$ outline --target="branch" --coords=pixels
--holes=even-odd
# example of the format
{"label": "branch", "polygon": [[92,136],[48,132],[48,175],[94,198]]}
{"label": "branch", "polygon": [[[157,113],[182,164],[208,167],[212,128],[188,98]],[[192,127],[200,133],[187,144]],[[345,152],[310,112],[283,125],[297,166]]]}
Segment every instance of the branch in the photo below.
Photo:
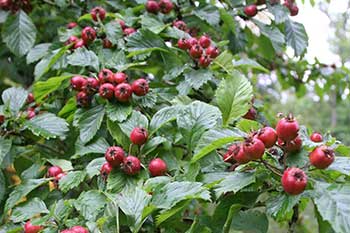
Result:
{"label": "branch", "polygon": [[261,158],[260,162],[263,163],[266,168],[275,174],[281,177],[282,175],[281,171],[276,167],[271,164],[270,164],[262,159]]}
{"label": "branch", "polygon": [[293,215],[291,219],[288,224],[289,224],[289,226],[288,233],[293,233],[295,232],[295,228],[298,220],[299,218],[299,208],[298,204],[293,207]]}

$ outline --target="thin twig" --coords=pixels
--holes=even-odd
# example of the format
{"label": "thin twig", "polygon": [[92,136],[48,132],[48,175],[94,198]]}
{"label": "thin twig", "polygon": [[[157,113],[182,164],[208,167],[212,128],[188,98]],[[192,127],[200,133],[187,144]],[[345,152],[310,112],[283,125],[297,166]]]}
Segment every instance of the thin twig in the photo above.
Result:
{"label": "thin twig", "polygon": [[263,163],[266,168],[275,174],[279,176],[282,176],[282,174],[278,168],[261,159],[261,161],[260,159],[261,163]]}

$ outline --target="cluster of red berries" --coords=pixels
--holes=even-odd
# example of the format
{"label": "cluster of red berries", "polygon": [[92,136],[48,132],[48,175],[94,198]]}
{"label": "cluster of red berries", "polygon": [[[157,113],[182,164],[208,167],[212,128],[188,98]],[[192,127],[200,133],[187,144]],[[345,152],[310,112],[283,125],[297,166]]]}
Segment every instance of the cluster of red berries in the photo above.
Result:
{"label": "cluster of red berries", "polygon": [[164,14],[168,14],[173,10],[174,6],[174,5],[171,0],[162,0],[158,1],[154,0],[148,0],[145,6],[147,11],[154,14],[158,14],[160,12]]}
{"label": "cluster of red berries", "polygon": [[192,37],[187,39],[183,38],[179,39],[177,43],[177,44],[180,49],[188,51],[189,55],[197,62],[198,66],[203,67],[203,68],[208,67],[213,59],[217,57],[220,53],[218,48],[214,46],[211,45],[211,38],[206,35],[202,35],[202,36],[197,39],[198,38]]}
{"label": "cluster of red berries", "polygon": [[66,174],[61,167],[57,166],[52,166],[48,169],[47,176],[50,177],[54,178],[54,185],[57,189],[58,186],[59,180],[66,175]]}
{"label": "cluster of red berries", "polygon": [[291,17],[292,16],[296,16],[298,14],[299,10],[298,6],[296,5],[295,0],[285,0],[284,2],[284,6],[285,6],[289,9]]}
{"label": "cluster of red berries", "polygon": [[[24,233],[37,233],[41,232],[44,228],[42,226],[32,225],[33,224],[29,221],[27,221],[24,226]],[[61,233],[89,233],[89,231],[85,228],[81,226],[74,226],[74,227],[61,231]]]}
{"label": "cluster of red berries", "polygon": [[89,78],[85,78],[81,76],[74,76],[71,80],[71,85],[73,89],[79,91],[76,96],[77,105],[81,107],[86,107],[90,105],[92,95],[97,92],[102,98],[110,100],[114,97],[117,101],[122,102],[128,102],[132,96],[133,93],[138,96],[143,96],[147,94],[149,90],[149,85],[146,79],[140,78],[134,81],[130,85],[128,82],[128,77],[126,73],[120,72],[114,73],[108,69],[102,69],[98,75],[98,79],[90,77]]}
{"label": "cluster of red berries", "polygon": [[[70,36],[66,42],[64,43],[67,45],[72,44],[72,49],[76,49],[84,46],[88,46],[91,43],[97,38],[97,34],[96,30],[92,27],[91,26],[87,26],[82,29],[81,34],[81,38],[79,38],[75,36]],[[100,7],[94,7],[90,12],[90,14],[93,20],[97,22],[99,21],[103,21],[104,20],[106,16],[106,12],[104,8]],[[135,29],[131,27],[127,27],[124,21],[122,20],[118,20],[119,23],[122,29],[125,36],[128,36],[136,32],[136,29]],[[103,47],[106,48],[110,48],[114,45],[108,39],[104,37],[103,40]],[[77,27],[79,25],[75,22],[71,22],[67,24],[67,28],[70,29]]]}
{"label": "cluster of red berries", "polygon": [[10,11],[13,13],[15,13],[19,10],[22,9],[27,13],[32,11],[32,6],[30,0],[15,0],[17,1],[9,0],[0,0],[0,8],[1,10]]}
{"label": "cluster of red berries", "polygon": [[[105,157],[106,161],[102,166],[100,172],[103,178],[106,179],[107,177],[113,169],[121,169],[125,174],[130,175],[135,175],[139,173],[141,169],[141,164],[140,160],[136,157],[131,155],[125,156],[126,154],[123,148],[116,146],[112,146],[107,149],[105,153]],[[132,131],[130,135],[130,139],[133,144],[138,145],[142,145],[147,141],[148,137],[148,133],[146,129],[141,127],[135,127]],[[152,176],[159,176],[164,175],[167,170],[167,165],[162,159],[157,158],[152,160],[149,164],[149,171]]]}

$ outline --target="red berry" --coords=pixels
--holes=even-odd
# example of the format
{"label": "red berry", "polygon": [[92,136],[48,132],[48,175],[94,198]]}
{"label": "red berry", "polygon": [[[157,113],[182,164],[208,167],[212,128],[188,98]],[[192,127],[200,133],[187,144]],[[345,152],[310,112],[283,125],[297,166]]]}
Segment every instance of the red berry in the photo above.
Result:
{"label": "red berry", "polygon": [[162,13],[167,14],[171,12],[174,7],[174,6],[171,0],[160,0],[159,2],[159,6]]}
{"label": "red berry", "polygon": [[98,77],[100,84],[111,82],[113,80],[113,76],[114,74],[111,70],[107,69],[103,69],[99,72]]}
{"label": "red berry", "polygon": [[248,111],[244,116],[241,116],[245,119],[252,120],[255,120],[257,116],[257,113],[254,107],[251,107]]}
{"label": "red berry", "polygon": [[148,133],[146,129],[142,127],[135,127],[132,131],[130,135],[130,139],[133,144],[140,145],[144,144],[147,140],[148,136]]}
{"label": "red berry", "polygon": [[66,173],[62,172],[63,173],[59,173],[59,174],[55,176],[54,181],[55,186],[58,187],[59,181],[61,179],[65,176],[66,176]]}
{"label": "red berry", "polygon": [[322,142],[323,140],[323,138],[321,134],[317,132],[314,132],[310,137],[311,141],[316,142]]}
{"label": "red berry", "polygon": [[131,28],[127,28],[123,29],[123,32],[125,36],[128,36],[136,32],[136,30],[135,29],[130,27]]}
{"label": "red berry", "polygon": [[112,165],[107,162],[103,164],[100,170],[100,173],[103,179],[106,179],[111,172],[113,168]]}
{"label": "red berry", "polygon": [[85,46],[85,41],[81,39],[78,39],[74,45],[74,49],[80,48]]}
{"label": "red berry", "polygon": [[180,49],[186,50],[190,48],[192,46],[190,45],[188,40],[184,38],[182,38],[178,40],[177,44]]}
{"label": "red berry", "polygon": [[149,90],[149,86],[147,80],[146,80],[142,78],[135,80],[132,84],[132,90],[135,95],[139,96],[143,96],[147,94]]}
{"label": "red berry", "polygon": [[29,103],[33,103],[35,100],[33,93],[29,93],[27,97],[27,98],[26,102]]}
{"label": "red berry", "polygon": [[122,20],[118,20],[118,21],[120,25],[123,30],[126,28],[126,25],[124,21]]}
{"label": "red berry", "polygon": [[108,163],[113,167],[116,167],[121,166],[119,165],[123,163],[125,153],[123,149],[121,147],[113,146],[111,147],[109,147],[105,153],[105,158]]}
{"label": "red berry", "polygon": [[295,118],[291,115],[287,116],[289,117],[282,118],[277,124],[276,129],[277,137],[286,142],[294,139],[298,136],[299,126],[299,125]]}
{"label": "red berry", "polygon": [[87,44],[90,42],[94,41],[96,37],[96,32],[93,28],[88,26],[89,27],[86,27],[82,30],[81,35],[82,40]]}
{"label": "red berry", "polygon": [[216,47],[211,46],[207,48],[206,51],[206,55],[208,55],[212,58],[214,58],[218,57],[218,56],[220,53],[218,48]]}
{"label": "red berry", "polygon": [[229,163],[233,164],[234,163],[236,162],[234,158],[233,157],[232,153],[230,153],[229,151],[227,152],[223,155],[223,161]]}
{"label": "red berry", "polygon": [[265,150],[265,147],[263,142],[257,138],[251,137],[246,140],[243,145],[243,152],[250,158],[254,160],[261,159],[264,154]]}
{"label": "red berry", "polygon": [[7,10],[9,10],[12,4],[12,0],[0,0],[0,9]]}
{"label": "red berry", "polygon": [[32,225],[30,221],[29,220],[25,223],[24,228],[24,232],[27,233],[37,233],[42,230],[43,230],[43,227],[41,226],[36,226]]}
{"label": "red berry", "polygon": [[123,168],[124,172],[129,175],[134,175],[138,173],[139,173],[140,169],[141,169],[141,165],[140,161],[137,157],[130,155],[124,159],[123,166],[124,164]]}
{"label": "red berry", "polygon": [[77,232],[70,230],[72,229],[66,229],[60,232],[63,233],[75,233]]}
{"label": "red berry", "polygon": [[57,166],[51,166],[48,170],[48,176],[50,177],[54,177],[61,173],[63,173],[63,171],[61,167]]}
{"label": "red berry", "polygon": [[25,117],[29,120],[35,117],[36,115],[35,111],[33,110],[27,110],[27,117]]}
{"label": "red berry", "polygon": [[94,21],[98,21],[98,17],[102,22],[105,19],[106,13],[105,9],[101,7],[97,7],[93,8],[90,12],[91,16]]}
{"label": "red berry", "polygon": [[167,166],[165,162],[161,159],[160,158],[156,158],[156,159],[151,160],[148,167],[149,171],[152,176],[160,176],[164,175],[167,171]]}
{"label": "red berry", "polygon": [[190,37],[192,38],[187,39],[187,43],[189,44],[189,47],[191,47],[198,44],[198,40],[194,37]]}
{"label": "red berry", "polygon": [[68,28],[66,29],[71,29],[79,25],[75,22],[71,22],[69,23],[68,23],[66,27]]}
{"label": "red berry", "polygon": [[81,91],[76,94],[76,98],[77,106],[82,107],[88,107],[90,105],[91,99],[89,95],[84,91]]}
{"label": "red berry", "polygon": [[283,188],[285,192],[291,195],[297,195],[303,192],[304,191],[307,184],[307,177],[303,170],[300,169],[295,167],[293,167],[285,170],[281,179],[281,181]]}
{"label": "red berry", "polygon": [[211,42],[210,38],[208,36],[204,35],[200,37],[199,40],[199,45],[204,48],[208,48],[210,46]]}
{"label": "red berry", "polygon": [[244,8],[244,12],[247,16],[252,17],[256,15],[258,11],[257,8],[257,6],[253,4],[254,5],[249,5]]}
{"label": "red berry", "polygon": [[146,10],[151,13],[157,14],[160,10],[160,7],[157,1],[152,0],[148,0],[146,3]]}
{"label": "red berry", "polygon": [[198,65],[201,67],[205,68],[209,66],[211,62],[211,60],[209,56],[205,55],[203,57],[203,55],[199,58],[198,63]]}
{"label": "red berry", "polygon": [[79,41],[79,38],[75,36],[70,36],[66,42],[65,41],[65,45],[75,44],[74,45]]}
{"label": "red berry", "polygon": [[302,141],[300,137],[298,135],[296,138],[291,141],[286,142],[284,146],[287,151],[293,153],[293,152],[297,152],[301,150],[302,145]]}
{"label": "red berry", "polygon": [[89,233],[89,231],[85,228],[81,226],[75,226],[71,228],[72,231],[76,233]]}
{"label": "red berry", "polygon": [[117,100],[121,102],[127,102],[130,98],[132,95],[132,90],[131,86],[127,83],[120,83],[122,84],[118,84],[115,89],[114,94]]}
{"label": "red berry", "polygon": [[122,72],[118,72],[114,74],[112,79],[112,83],[115,85],[123,83],[126,83],[128,81],[128,77],[127,74],[126,74]]}
{"label": "red berry", "polygon": [[105,48],[109,48],[113,47],[113,45],[111,41],[106,38],[104,38],[103,41],[103,47]]}
{"label": "red berry", "polygon": [[4,123],[5,119],[5,116],[4,115],[0,115],[0,125]]}
{"label": "red berry", "polygon": [[86,86],[87,85],[87,81],[84,77],[80,76],[75,76],[71,78],[70,82],[73,89],[79,91],[83,90]]}
{"label": "red berry", "polygon": [[187,26],[185,22],[181,20],[177,20],[173,22],[173,26],[179,29],[180,30],[185,31],[187,30]]}
{"label": "red berry", "polygon": [[311,152],[309,156],[310,162],[312,165],[319,169],[324,169],[331,165],[333,162],[335,158],[335,155],[334,150],[326,146],[321,146],[317,147]]}
{"label": "red berry", "polygon": [[244,164],[250,161],[251,159],[248,155],[248,154],[244,152],[243,147],[242,145],[234,144],[229,147],[228,152],[229,153],[231,154],[232,158],[240,164]]}
{"label": "red berry", "polygon": [[290,10],[290,14],[291,16],[295,16],[298,15],[299,9],[297,6],[298,5],[293,4],[289,9]]}
{"label": "red berry", "polygon": [[107,99],[112,99],[114,92],[114,86],[112,84],[108,83],[105,83],[101,85],[99,89],[99,94],[102,98]]}
{"label": "red berry", "polygon": [[270,148],[275,145],[275,144],[277,140],[277,136],[276,132],[273,128],[269,127],[265,127],[260,130],[259,130],[257,134],[257,138],[263,142],[265,146],[265,148]]}
{"label": "red berry", "polygon": [[86,85],[85,86],[84,91],[86,91],[88,93],[95,93],[99,88],[99,81],[96,79],[91,77],[86,79],[87,81]]}
{"label": "red berry", "polygon": [[192,46],[189,51],[190,56],[193,58],[198,58],[202,55],[203,51],[202,47],[201,46],[197,44],[197,45]]}

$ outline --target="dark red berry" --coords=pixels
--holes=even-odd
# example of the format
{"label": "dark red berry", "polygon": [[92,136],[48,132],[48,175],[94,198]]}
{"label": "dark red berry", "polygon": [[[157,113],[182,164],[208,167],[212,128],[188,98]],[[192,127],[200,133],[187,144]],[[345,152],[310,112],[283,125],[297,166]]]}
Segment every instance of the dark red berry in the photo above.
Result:
{"label": "dark red berry", "polygon": [[257,113],[254,107],[251,107],[248,111],[244,116],[241,116],[245,119],[252,120],[255,120],[257,116]]}
{"label": "dark red berry", "polygon": [[210,57],[206,55],[202,55],[199,59],[198,61],[198,65],[201,67],[205,68],[209,66],[211,62],[211,58]]}
{"label": "dark red berry", "polygon": [[90,105],[91,99],[89,95],[84,91],[81,91],[76,94],[76,98],[77,106],[80,107],[88,107]]}
{"label": "dark red berry", "polygon": [[12,0],[0,0],[0,9],[7,10],[9,10],[11,8],[12,4]]}
{"label": "dark red berry", "polygon": [[79,25],[75,22],[71,22],[69,23],[68,23],[66,27],[68,28],[66,29],[71,29]]}
{"label": "dark red berry", "polygon": [[55,176],[54,181],[55,186],[58,187],[58,186],[60,179],[61,179],[66,176],[66,173],[62,172],[63,173],[59,173],[59,174]]}
{"label": "dark red berry", "polygon": [[188,38],[187,41],[187,42],[189,45],[191,47],[198,44],[198,40],[194,37],[190,37],[192,38]]}
{"label": "dark red berry", "polygon": [[270,148],[275,145],[275,144],[277,140],[277,136],[276,132],[273,128],[269,127],[265,127],[258,131],[257,135],[257,138],[263,142],[265,146],[265,148]]}
{"label": "dark red berry", "polygon": [[114,74],[111,70],[107,69],[103,69],[99,72],[98,77],[98,81],[99,79],[100,84],[107,83],[113,81],[113,78]]}
{"label": "dark red berry", "polygon": [[171,0],[160,0],[159,2],[159,6],[162,13],[167,14],[171,12],[174,7],[174,6]]}
{"label": "dark red berry", "polygon": [[35,117],[36,115],[35,111],[30,109],[26,111],[28,112],[25,114],[27,114],[26,118],[29,120]]}
{"label": "dark red berry", "polygon": [[123,31],[124,35],[127,36],[131,35],[137,31],[133,28],[129,27],[130,28],[125,28]]}
{"label": "dark red berry", "polygon": [[33,93],[29,93],[27,97],[27,98],[26,102],[29,103],[33,103],[35,100]]}
{"label": "dark red berry", "polygon": [[278,122],[276,127],[276,131],[278,138],[279,138],[285,142],[290,141],[294,139],[298,136],[299,126],[299,125],[295,118],[290,114],[288,117],[283,118]]}
{"label": "dark red berry", "polygon": [[244,152],[243,147],[242,145],[238,144],[234,144],[229,147],[228,152],[229,153],[231,154],[232,158],[240,164],[244,164],[249,162],[252,159],[247,155],[248,154]]}
{"label": "dark red berry", "polygon": [[147,80],[142,78],[135,80],[132,84],[132,90],[135,95],[139,96],[143,96],[147,94],[149,90],[149,86]]}
{"label": "dark red berry", "polygon": [[152,0],[148,0],[146,3],[146,10],[151,13],[157,14],[160,10],[160,7],[157,1]]}
{"label": "dark red berry", "polygon": [[209,37],[205,35],[204,35],[200,37],[199,40],[199,45],[204,48],[208,48],[211,44],[211,41]]}
{"label": "dark red berry", "polygon": [[131,86],[127,83],[120,83],[122,84],[118,84],[115,89],[114,94],[117,100],[121,102],[125,102],[129,101],[129,100],[132,95],[132,90]]}
{"label": "dark red berry", "polygon": [[99,94],[102,98],[107,99],[112,99],[112,98],[114,94],[114,86],[112,84],[108,83],[105,83],[101,85],[99,89]]}
{"label": "dark red berry", "polygon": [[142,145],[146,142],[148,137],[148,133],[146,129],[142,127],[135,127],[132,131],[130,135],[130,139],[132,143],[138,145]]}
{"label": "dark red berry", "polygon": [[244,12],[247,16],[252,17],[256,15],[258,11],[257,8],[257,6],[253,4],[251,5],[249,5],[244,8]]}
{"label": "dark red berry", "polygon": [[335,158],[335,154],[333,149],[329,147],[325,146],[320,146],[318,147],[317,147],[311,152],[309,156],[310,162],[312,165],[319,169],[324,169],[331,165],[333,162]]}
{"label": "dark red berry", "polygon": [[261,159],[264,154],[265,150],[265,147],[263,142],[257,138],[253,137],[251,137],[246,140],[243,145],[243,152],[250,158],[254,160]]}
{"label": "dark red berry", "polygon": [[186,50],[190,48],[192,46],[190,45],[188,40],[184,38],[180,38],[182,39],[179,39],[177,44],[180,49]]}
{"label": "dark red berry", "polygon": [[161,159],[160,158],[156,158],[156,159],[151,160],[148,167],[149,171],[152,176],[160,176],[164,175],[167,171],[167,166],[165,162]]}
{"label": "dark red berry", "polygon": [[185,22],[181,20],[177,20],[173,22],[173,26],[179,29],[180,30],[185,31],[187,30],[187,26]]}
{"label": "dark red berry", "polygon": [[294,16],[298,15],[299,9],[297,5],[293,4],[289,9],[290,11],[290,15],[292,16]]}
{"label": "dark red berry", "polygon": [[5,116],[4,115],[0,115],[0,125],[4,123],[5,119]]}
{"label": "dark red berry", "polygon": [[113,167],[116,167],[120,166],[123,162],[125,153],[123,149],[121,147],[113,146],[111,147],[109,147],[105,153],[105,158],[108,163]]}
{"label": "dark red berry", "polygon": [[63,173],[63,171],[61,167],[57,166],[51,166],[48,170],[48,177],[54,177],[61,173]]}
{"label": "dark red berry", "polygon": [[140,169],[141,169],[141,165],[140,161],[137,157],[130,155],[124,159],[123,165],[123,169],[126,174],[130,175],[134,175],[138,173],[139,173]]}
{"label": "dark red berry", "polygon": [[218,57],[220,53],[218,48],[216,47],[211,46],[207,48],[206,51],[206,55],[208,55],[212,58],[214,58]]}
{"label": "dark red berry", "polygon": [[75,45],[79,40],[79,38],[75,36],[70,36],[66,42],[65,41],[65,45],[70,45],[71,44]]}
{"label": "dark red berry", "polygon": [[97,79],[90,77],[86,79],[87,81],[87,82],[85,86],[84,91],[88,93],[94,93],[98,91],[99,89],[99,81]]}
{"label": "dark red berry", "polygon": [[86,27],[82,30],[81,35],[82,40],[87,44],[90,42],[94,41],[96,37],[96,32],[93,28],[88,26],[89,27]]}
{"label": "dark red berry", "polygon": [[87,81],[84,77],[80,76],[75,76],[71,78],[70,82],[73,89],[79,91],[83,90],[87,83]]}
{"label": "dark red berry", "polygon": [[90,12],[91,16],[94,21],[98,21],[98,17],[102,22],[105,19],[106,13],[105,9],[101,7],[97,7],[93,8]]}
{"label": "dark red berry", "polygon": [[316,142],[322,142],[323,140],[323,138],[321,134],[317,132],[314,132],[310,137],[311,141]]}
{"label": "dark red berry", "polygon": [[113,47],[113,45],[111,41],[106,38],[104,38],[103,41],[103,47],[105,48],[109,48]]}
{"label": "dark red berry", "polygon": [[284,146],[286,150],[286,151],[291,152],[291,153],[300,151],[302,146],[302,140],[298,135],[296,138],[291,141],[286,142]]}
{"label": "dark red berry", "polygon": [[81,39],[78,39],[74,45],[74,49],[80,48],[85,46],[85,41]]}
{"label": "dark red berry", "polygon": [[32,225],[30,221],[29,220],[25,223],[24,228],[24,233],[37,233],[41,231],[42,229],[43,231],[43,227],[41,226],[36,226]]}
{"label": "dark red berry", "polygon": [[128,81],[128,77],[127,74],[126,74],[122,72],[118,72],[114,74],[112,79],[112,83],[115,85],[121,84],[122,83],[126,83]]}
{"label": "dark red berry", "polygon": [[197,45],[192,46],[189,51],[190,56],[193,58],[198,58],[202,55],[203,51],[202,47],[201,46],[197,44]]}
{"label": "dark red berry", "polygon": [[126,28],[126,25],[124,21],[122,20],[118,20],[118,21],[120,25],[123,30]]}
{"label": "dark red berry", "polygon": [[100,170],[100,173],[103,179],[106,179],[113,169],[113,167],[107,162],[103,164]]}
{"label": "dark red berry", "polygon": [[285,192],[291,195],[297,195],[303,192],[304,191],[307,184],[307,177],[303,170],[300,169],[295,167],[293,167],[285,170],[281,179],[281,181],[283,188]]}

